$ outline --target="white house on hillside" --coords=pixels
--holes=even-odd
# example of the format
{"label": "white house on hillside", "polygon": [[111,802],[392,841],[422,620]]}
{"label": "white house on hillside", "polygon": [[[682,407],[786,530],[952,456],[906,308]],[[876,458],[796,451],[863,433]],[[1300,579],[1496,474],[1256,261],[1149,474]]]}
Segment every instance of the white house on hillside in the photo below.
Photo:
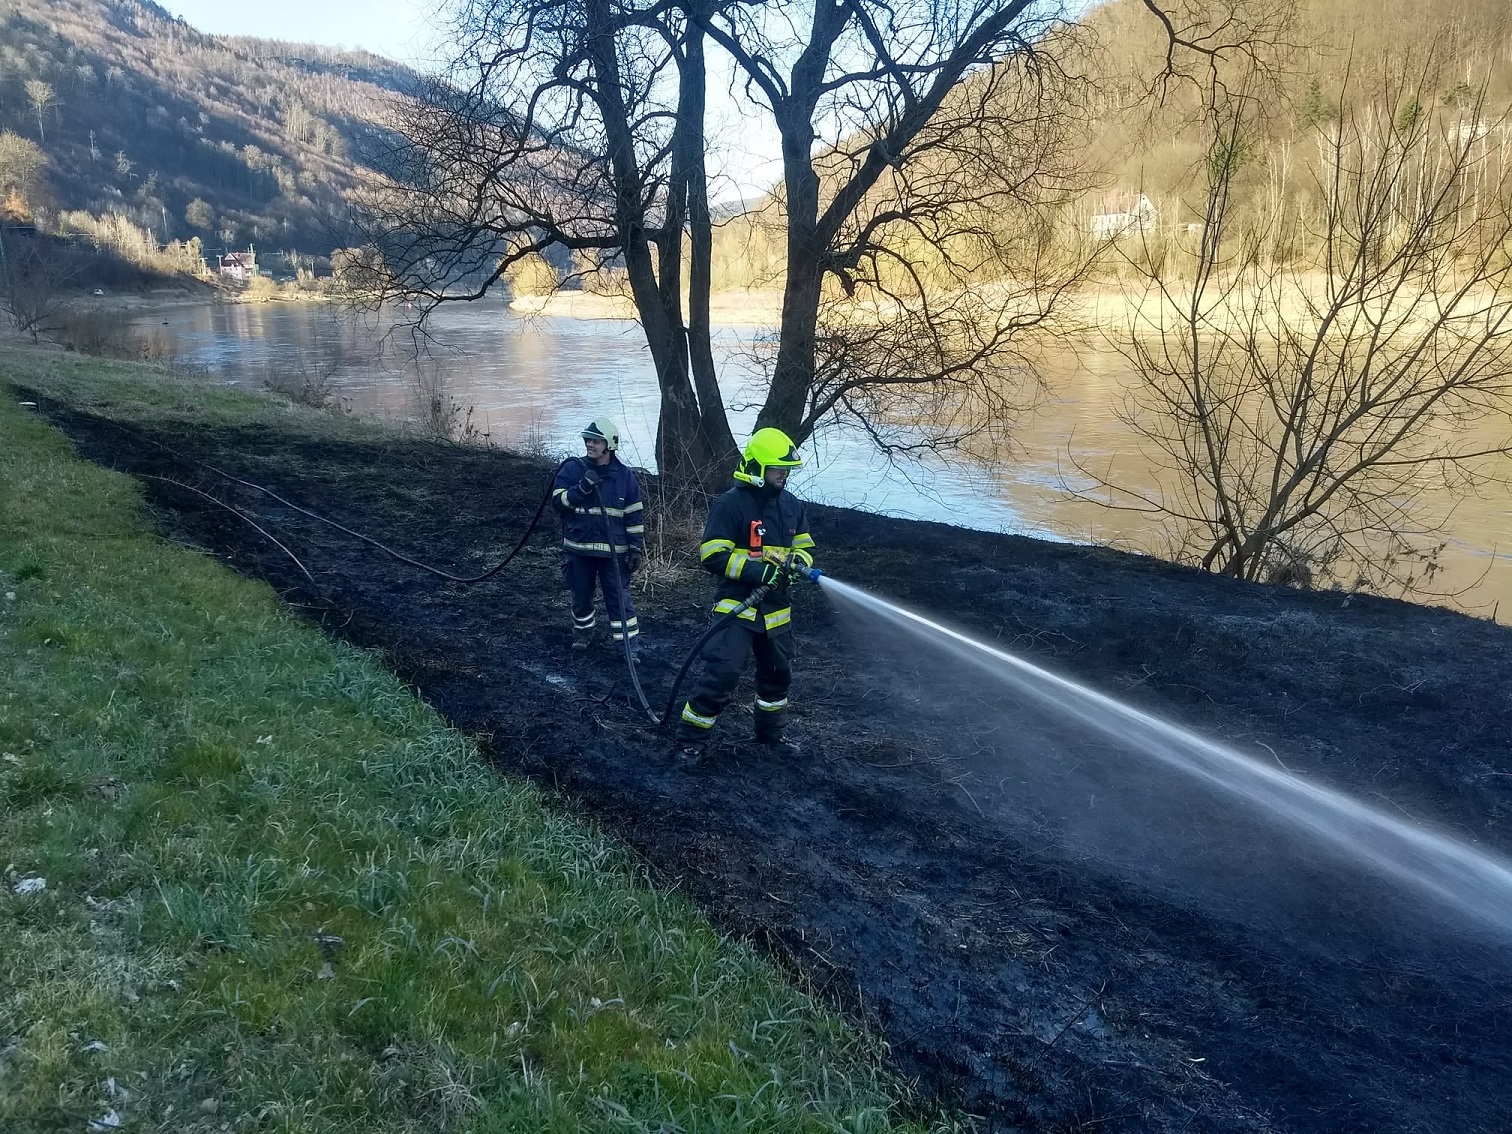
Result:
{"label": "white house on hillside", "polygon": [[232,252],[218,256],[218,269],[221,274],[244,282],[257,274],[256,256],[254,247],[250,246],[246,252]]}
{"label": "white house on hillside", "polygon": [[1130,231],[1145,232],[1153,229],[1160,212],[1145,194],[1111,193],[1104,198],[1104,211],[1090,217],[1090,230],[1092,237],[1100,239],[1111,239]]}

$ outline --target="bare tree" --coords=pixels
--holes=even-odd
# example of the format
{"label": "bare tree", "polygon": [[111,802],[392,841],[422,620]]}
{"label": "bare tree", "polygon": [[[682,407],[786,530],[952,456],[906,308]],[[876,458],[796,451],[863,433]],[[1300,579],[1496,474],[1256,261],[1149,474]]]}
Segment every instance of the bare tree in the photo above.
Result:
{"label": "bare tree", "polygon": [[1204,192],[1189,248],[1162,270],[1159,256],[1130,257],[1144,272],[1122,348],[1138,376],[1124,413],[1154,463],[1169,475],[1155,493],[1100,479],[1112,505],[1149,512],[1173,530],[1178,546],[1204,568],[1248,579],[1344,568],[1371,581],[1409,583],[1393,566],[1436,521],[1425,510],[1425,491],[1435,483],[1472,488],[1512,446],[1512,257],[1512,172],[1499,141],[1509,129],[1507,117],[1490,115],[1484,96],[1440,113],[1399,113],[1400,106],[1431,104],[1431,71],[1404,81],[1401,70],[1370,92],[1348,91],[1332,118],[1311,133],[1312,153],[1293,154],[1302,184],[1241,207],[1235,187],[1264,150],[1250,98],[1230,90],[1211,101]]}
{"label": "bare tree", "polygon": [[802,29],[788,23],[800,9],[723,0],[464,0],[452,28],[460,48],[454,69],[406,103],[397,122],[401,143],[383,156],[388,185],[368,199],[360,227],[387,267],[387,287],[435,304],[478,297],[531,256],[546,255],[565,282],[587,266],[621,268],[643,325],[663,396],[657,456],[664,470],[686,474],[723,465],[734,449],[710,349],[711,224],[705,166],[706,48],[720,46],[735,59],[745,92],[764,102],[782,133],[785,174],[780,203],[786,258],[781,334],[769,393],[759,419],[803,439],[827,419],[849,414],[889,448],[905,444],[888,430],[905,415],[930,414],[930,444],[1009,417],[1021,400],[1023,367],[1008,369],[1023,330],[1042,324],[1083,261],[1057,252],[1050,212],[1075,184],[1064,133],[1076,110],[1075,84],[1056,62],[1060,13],[1028,1],[904,5],[823,0]]}
{"label": "bare tree", "polygon": [[39,139],[45,143],[44,113],[55,101],[54,87],[44,81],[35,79],[25,81],[24,88],[28,101],[36,114],[39,128]]}
{"label": "bare tree", "polygon": [[51,242],[30,232],[0,233],[0,304],[14,329],[38,342],[43,334],[59,329],[61,318],[71,305],[74,270]]}
{"label": "bare tree", "polygon": [[190,201],[185,210],[185,221],[192,228],[202,231],[210,231],[214,224],[214,215],[211,206],[203,199],[197,197]]}
{"label": "bare tree", "polygon": [[0,131],[0,191],[17,193],[32,205],[37,204],[42,195],[48,158],[37,144],[10,131]]}
{"label": "bare tree", "polygon": [[[452,25],[458,51],[449,73],[423,85],[397,112],[397,145],[372,157],[388,179],[359,209],[358,225],[375,256],[377,291],[421,298],[423,308],[481,297],[532,257],[576,254],[577,273],[614,263],[623,267],[662,391],[656,455],[664,472],[693,479],[727,463],[735,448],[714,369],[708,303],[711,230],[704,163],[705,35],[681,3],[647,5],[634,0],[459,0]],[[691,298],[683,309],[684,278]]]}
{"label": "bare tree", "polygon": [[748,94],[768,107],[781,138],[786,259],[779,346],[767,398],[757,421],[805,438],[829,415],[850,415],[890,449],[906,443],[885,436],[886,425],[907,417],[927,425],[912,443],[933,447],[1017,414],[1025,359],[1014,349],[1023,331],[1044,324],[1086,263],[1056,252],[1052,210],[1080,186],[1069,157],[1084,84],[1064,70],[1071,34],[1060,6],[1031,0],[895,3],[878,0],[819,0],[800,10],[730,4],[709,17],[710,35],[738,62]]}

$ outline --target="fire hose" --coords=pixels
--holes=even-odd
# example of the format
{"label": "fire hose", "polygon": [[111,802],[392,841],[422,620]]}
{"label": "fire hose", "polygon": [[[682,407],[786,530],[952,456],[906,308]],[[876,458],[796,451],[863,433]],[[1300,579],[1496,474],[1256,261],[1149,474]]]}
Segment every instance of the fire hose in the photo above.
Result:
{"label": "fire hose", "polygon": [[[553,472],[546,491],[518,542],[498,564],[475,576],[460,576],[407,556],[373,538],[299,505],[265,487],[233,475],[209,463],[180,452],[158,440],[111,419],[99,418],[118,430],[157,447],[182,462],[200,467],[230,482],[263,494],[292,511],[324,524],[369,545],[406,564],[458,584],[471,585],[485,581],[502,571],[522,550],[538,525],[551,496],[555,478],[567,461],[561,462]],[[147,478],[169,483],[193,492],[230,511],[254,527],[289,556],[313,584],[309,571],[280,543],[238,509],[199,489],[168,477],[152,476]]]}
{"label": "fire hose", "polygon": [[[365,534],[293,502],[274,491],[180,452],[119,422],[110,421],[118,429],[150,443],[186,463],[197,465],[228,481],[264,495],[292,511],[329,526],[380,551],[405,564],[461,585],[474,585],[497,575],[518,555],[533,534],[552,496],[556,477],[568,462],[581,458],[567,458],[558,465],[527,527],[509,553],[498,564],[475,576],[460,576],[406,555]],[[659,717],[652,709],[639,681],[634,654],[628,630],[623,590],[618,591],[622,646],[636,696],[651,722],[664,728],[670,723],[680,689],[694,660],[714,633],[740,615],[761,603],[777,584],[761,584],[733,609],[713,620],[686,655],[673,682],[665,710]],[[313,576],[290,550],[244,513],[204,491],[166,476],[148,477],[191,491],[230,511],[255,528],[289,557],[313,585]],[[764,558],[782,568],[789,579],[804,578],[817,582],[823,574],[820,569],[807,566],[790,551],[785,558],[770,554]],[[628,586],[629,573],[625,571],[602,503],[593,511],[600,517],[621,587]]]}
{"label": "fire hose", "polygon": [[232,482],[260,492],[293,511],[327,525],[380,550],[401,562],[458,584],[471,585],[485,581],[502,571],[524,547],[537,527],[551,496],[556,475],[567,462],[562,462],[553,473],[551,481],[534,514],[518,542],[499,563],[478,575],[466,577],[456,575],[407,556],[364,534],[347,527],[338,522],[295,504],[267,488],[234,476],[204,462],[195,461],[201,466]]}

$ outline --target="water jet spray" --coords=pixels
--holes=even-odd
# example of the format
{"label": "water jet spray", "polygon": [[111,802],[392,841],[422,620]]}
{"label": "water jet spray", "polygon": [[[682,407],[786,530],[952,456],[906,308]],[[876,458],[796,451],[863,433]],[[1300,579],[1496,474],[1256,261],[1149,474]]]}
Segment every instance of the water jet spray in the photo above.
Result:
{"label": "water jet spray", "polygon": [[1346,794],[1269,765],[1201,735],[854,586],[827,577],[824,591],[929,643],[948,648],[992,676],[1051,709],[1059,721],[1079,724],[1162,766],[1243,804],[1254,814],[1299,830],[1358,864],[1448,906],[1504,937],[1512,937],[1512,863],[1417,823],[1389,815]]}

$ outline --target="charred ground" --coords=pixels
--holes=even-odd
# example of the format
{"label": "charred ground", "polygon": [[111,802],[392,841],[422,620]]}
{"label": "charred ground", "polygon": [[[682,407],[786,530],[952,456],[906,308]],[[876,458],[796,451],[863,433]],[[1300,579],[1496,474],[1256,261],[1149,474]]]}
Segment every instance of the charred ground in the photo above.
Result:
{"label": "charred ground", "polygon": [[[1318,860],[1303,879],[1278,879],[1262,849],[1275,832],[1198,803],[1166,853],[1208,868],[1174,880],[1159,862],[1128,870],[1128,854],[1088,852],[1065,815],[1030,802],[1014,766],[1055,739],[1054,717],[1016,712],[983,678],[943,672],[909,645],[838,615],[815,589],[798,594],[794,732],[807,749],[802,763],[778,762],[746,744],[750,722],[732,708],[708,765],[681,771],[630,699],[624,664],[608,653],[573,656],[552,530],[543,530],[503,574],[475,589],[442,583],[206,470],[206,461],[462,574],[491,564],[517,539],[538,503],[550,469],[507,454],[417,442],[343,443],[263,429],[164,428],[152,437],[38,398],[88,458],[131,473],[188,483],[234,506],[288,546],[319,583],[233,512],[159,478],[142,482],[165,530],[265,579],[329,632],[376,649],[454,724],[479,736],[501,771],[533,777],[616,833],[729,931],[752,936],[829,998],[884,1032],[899,1070],[996,1130],[1305,1131],[1505,1131],[1512,1128],[1512,984],[1502,945],[1416,927],[1413,905]],[[1384,600],[1251,586],[1125,554],[816,508],[810,522],[826,570],[1155,711],[1384,805],[1413,809],[1495,851],[1512,851],[1512,631],[1448,612]],[[647,646],[641,681],[659,709],[684,653],[706,624],[709,584],[693,576],[641,599]],[[1238,830],[1254,854],[1219,847]]]}

